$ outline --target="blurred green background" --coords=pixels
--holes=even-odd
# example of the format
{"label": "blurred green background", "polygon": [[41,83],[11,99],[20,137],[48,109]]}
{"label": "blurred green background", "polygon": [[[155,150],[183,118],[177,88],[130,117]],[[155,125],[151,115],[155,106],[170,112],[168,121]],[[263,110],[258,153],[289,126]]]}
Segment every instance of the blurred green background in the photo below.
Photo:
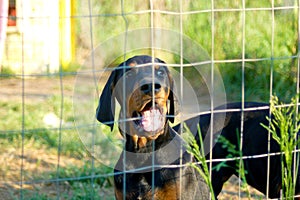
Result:
{"label": "blurred green background", "polygon": [[[276,94],[283,100],[288,100],[296,94],[296,89],[298,58],[298,6],[296,1],[284,0],[274,0],[274,18],[272,18],[272,0],[252,1],[246,0],[245,3],[246,12],[242,11],[243,5],[243,1],[239,0],[223,1],[213,1],[215,12],[211,13],[212,5],[210,0],[202,0],[200,1],[182,1],[181,6],[179,1],[155,1],[153,8],[163,12],[153,14],[154,22],[152,26],[169,29],[180,32],[180,15],[176,15],[181,9],[183,13],[182,18],[182,33],[201,45],[214,60],[219,61],[229,61],[215,64],[220,69],[226,88],[227,96],[229,101],[236,101],[241,100],[242,76],[242,62],[232,62],[229,60],[250,59],[255,60],[245,62],[245,101],[269,101],[271,87]],[[109,1],[92,1],[92,15],[97,15],[92,18],[93,32],[93,44],[98,44],[125,31],[127,26],[129,30],[151,26],[151,12],[144,12],[150,8],[149,2],[138,0],[134,0],[130,4],[125,1],[123,7],[121,2],[116,2],[112,5]],[[79,17],[78,21],[80,29],[78,32],[83,46],[89,46],[91,41],[85,38],[90,38],[89,33],[89,23],[86,23],[86,19]],[[84,16],[89,14],[88,8],[81,3],[80,11]],[[272,83],[269,81],[272,72]],[[243,43],[245,48],[243,53]],[[124,15],[120,15],[123,11]]]}

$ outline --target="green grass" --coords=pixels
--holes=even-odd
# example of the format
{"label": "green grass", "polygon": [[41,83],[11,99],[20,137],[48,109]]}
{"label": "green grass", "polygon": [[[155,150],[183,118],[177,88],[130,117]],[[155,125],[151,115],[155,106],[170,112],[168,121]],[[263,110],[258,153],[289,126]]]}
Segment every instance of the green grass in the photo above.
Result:
{"label": "green grass", "polygon": [[2,78],[8,77],[14,75],[15,72],[9,67],[7,66],[2,66],[0,67],[1,71],[0,69],[0,75],[4,74],[3,75],[5,76],[1,77]]}
{"label": "green grass", "polygon": [[[243,153],[241,149],[240,140],[240,135],[238,131],[236,132],[238,144],[237,145],[233,144],[225,137],[221,135],[220,135],[217,142],[222,144],[222,148],[227,150],[226,151],[229,153],[226,158],[236,158],[235,163],[236,161],[236,165],[234,168],[239,175],[239,177],[242,181],[242,183],[241,185],[243,190],[246,191],[246,192],[248,199],[251,199],[251,195],[249,190],[247,186],[248,186],[246,178],[247,170],[245,170],[245,166],[242,157],[243,157]],[[230,166],[226,164],[226,161],[222,161],[213,169],[218,171],[223,167],[230,167]]]}
{"label": "green grass", "polygon": [[[19,153],[24,149],[23,167],[24,179],[33,184],[25,184],[22,194],[25,199],[57,199],[56,183],[48,180],[54,180],[58,178],[66,179],[66,181],[60,181],[59,186],[60,190],[59,194],[62,199],[91,199],[92,197],[100,199],[110,195],[109,199],[113,199],[112,176],[105,176],[113,171],[95,159],[92,163],[92,158],[80,139],[74,124],[72,101],[69,97],[64,97],[63,108],[61,112],[61,104],[62,99],[55,95],[44,100],[32,101],[26,101],[24,107],[20,102],[14,101],[0,101],[0,112],[2,113],[0,117],[0,148],[3,162],[2,165],[1,174],[4,182],[8,183],[20,180],[20,164]],[[64,122],[61,129],[59,127],[50,127],[43,122],[43,117],[48,113],[53,113],[58,117],[62,111],[63,115],[62,118]],[[18,191],[12,187],[6,186],[11,199],[19,199],[21,194],[19,190]],[[58,162],[58,150],[60,154],[61,160],[59,169],[57,172]],[[34,183],[37,180],[43,180],[42,183]],[[4,152],[13,152],[8,155]],[[93,174],[96,178],[90,178]],[[22,132],[22,125],[24,128]],[[26,166],[33,166],[29,168]]]}
{"label": "green grass", "polygon": [[[298,108],[297,104],[298,100],[298,96],[292,99],[290,106],[287,106],[279,102],[278,97],[273,96],[270,107],[273,117],[272,119],[267,117],[270,123],[270,126],[260,124],[269,131],[270,131],[272,138],[279,144],[281,152],[282,186],[282,194],[284,199],[293,199],[295,195],[296,179],[298,171],[299,165],[299,154],[292,153],[299,147],[300,141],[297,137],[300,130],[300,115],[298,112]],[[236,158],[236,167],[234,168],[238,173],[243,182],[242,187],[246,192],[249,200],[252,198],[247,186],[246,174],[248,173],[245,169],[242,157],[243,155],[240,149],[239,138],[239,134],[237,130],[238,144],[231,144],[225,137],[221,136],[218,138],[218,142],[222,144],[222,148],[226,149],[228,152],[227,158]],[[208,168],[203,149],[202,139],[200,134],[200,146],[189,131],[184,139],[187,143],[187,151],[194,156],[198,162],[200,162],[203,167],[203,171],[197,164],[193,163],[191,165],[196,168],[213,192]],[[226,161],[223,161],[212,170],[219,170],[223,167],[229,167],[226,163]],[[200,132],[200,128],[198,126],[198,132]]]}
{"label": "green grass", "polygon": [[[298,52],[298,8],[274,10],[274,26],[272,26],[272,10],[248,10],[244,13],[240,10],[215,12],[212,19],[211,6],[212,0],[203,0],[201,1],[186,1],[182,2],[182,11],[202,11],[204,12],[182,15],[183,24],[182,33],[201,46],[210,56],[213,52],[214,60],[243,59],[243,35],[245,35],[245,48],[244,57],[247,59],[264,59],[263,61],[247,62],[245,65],[245,101],[265,101],[269,102],[270,92],[270,86],[282,101],[287,101],[296,94],[297,62],[296,56]],[[133,14],[133,12],[146,11],[151,8],[149,2],[135,1],[132,2],[124,1],[124,8],[119,1],[112,3],[103,0],[99,1],[91,0],[92,8],[92,14],[97,15],[92,18],[93,27],[94,44],[99,44],[113,37],[126,31],[126,22],[121,14],[123,9],[128,25],[128,31],[140,28],[150,27],[151,23],[151,12]],[[226,90],[228,101],[237,101],[241,100],[242,90],[242,62],[235,63],[222,63],[214,65],[220,69]],[[176,15],[161,14],[155,13],[154,16],[159,15],[159,20],[155,21],[155,26],[180,32],[180,18]],[[226,1],[219,1],[214,1],[213,7],[217,9],[227,8],[228,9],[239,9],[243,8],[242,1],[238,0]],[[155,9],[166,11],[180,12],[180,4],[176,1],[163,1],[154,5]],[[262,1],[245,1],[245,8],[272,8],[271,0],[264,0]],[[78,30],[78,35],[81,36],[83,44],[90,43],[90,38],[85,35],[89,27],[83,28],[86,20],[78,18],[81,29]],[[274,0],[274,7],[291,6],[297,6],[296,1],[292,1]],[[78,3],[78,13],[84,15],[88,14],[88,8],[82,3]],[[182,54],[196,53],[188,49]],[[272,74],[273,80],[272,85],[270,85],[270,78]],[[245,26],[243,23],[243,16],[245,13]],[[135,41],[127,41],[129,44]],[[212,37],[212,30],[215,31]],[[162,54],[158,53],[158,57]],[[172,55],[176,57],[179,55]],[[271,67],[273,70],[271,74]]]}
{"label": "green grass", "polygon": [[[179,2],[166,0],[155,4],[155,10],[179,12],[181,8],[183,12],[194,11],[203,11],[198,13],[186,14],[182,16],[182,33],[198,44],[202,46],[204,50],[216,60],[240,59],[244,57],[248,59],[263,59],[262,61],[246,62],[245,67],[245,101],[269,101],[271,86],[274,93],[283,101],[287,101],[296,94],[298,39],[298,6],[296,1],[274,0],[274,7],[295,6],[295,8],[285,9],[278,9],[274,11],[274,27],[271,10],[249,10],[245,12],[241,10],[229,11],[216,11],[212,16],[211,8],[220,9],[243,9],[243,1],[238,0],[226,1],[213,1],[213,6],[211,0],[193,1],[183,1],[181,7]],[[94,47],[105,42],[126,31],[127,27],[129,31],[142,28],[150,27],[151,23],[150,3],[141,1],[122,1],[110,2],[102,0],[92,0],[89,5],[78,0],[75,19],[77,39],[76,48],[78,54],[83,48],[86,55],[92,41]],[[214,65],[220,69],[229,101],[241,101],[242,89],[242,62],[236,63],[222,63]],[[155,22],[154,26],[180,32],[180,17],[176,15],[154,13],[154,17],[159,18]],[[268,0],[256,1],[247,0],[244,8],[272,8],[272,1]],[[76,71],[81,66],[76,63],[84,64],[84,58],[77,56],[67,69],[62,70],[67,73]],[[0,74],[4,75],[12,75],[7,65]],[[183,54],[190,54],[188,47]],[[136,41],[127,41],[129,46]],[[243,56],[243,38],[245,50]],[[85,16],[94,15],[91,19]],[[270,84],[271,75],[274,81]],[[112,55],[104,55],[108,58]],[[90,23],[93,25],[91,30]],[[90,40],[93,35],[93,41]],[[114,55],[118,57],[123,55]],[[129,54],[133,52],[125,52]],[[162,54],[158,53],[158,57]]]}
{"label": "green grass", "polygon": [[205,182],[208,186],[210,190],[211,199],[214,200],[217,198],[214,196],[214,192],[211,179],[210,177],[210,173],[208,164],[206,161],[202,136],[199,125],[198,126],[198,132],[200,140],[200,148],[198,144],[198,143],[191,132],[190,131],[188,127],[187,127],[184,123],[186,132],[183,136],[183,137],[186,142],[185,148],[186,147],[187,148],[187,152],[194,156],[196,160],[196,161],[201,163],[202,168],[197,164],[192,162],[190,165],[195,168],[200,175],[201,175]]}
{"label": "green grass", "polygon": [[[59,170],[59,177],[68,180],[66,181],[61,181],[58,186],[55,182],[49,182],[42,184],[33,184],[33,189],[23,189],[22,194],[25,199],[57,199],[57,185],[60,191],[59,197],[63,199],[103,199],[101,198],[110,199],[114,199],[114,195],[112,191],[112,176],[108,177],[96,177],[104,174],[112,173],[112,170],[110,168],[106,168],[102,166],[96,165],[92,167],[91,162],[86,162],[83,166],[79,167],[80,166],[71,165],[66,167]],[[56,172],[51,172],[47,175],[51,177],[50,178],[54,179],[58,176]],[[91,177],[92,172],[96,176],[92,179]]]}
{"label": "green grass", "polygon": [[[0,101],[0,112],[3,113],[0,117],[0,137],[2,140],[14,141],[18,140],[20,143],[23,135],[25,141],[33,139],[36,141],[35,145],[46,145],[50,148],[58,148],[59,144],[59,134],[63,139],[63,152],[79,156],[85,151],[81,144],[78,135],[74,126],[72,106],[72,100],[65,97],[63,104],[63,109],[61,112],[61,98],[58,96],[53,96],[44,101],[25,102],[24,107],[20,102],[14,101]],[[54,127],[50,127],[44,123],[43,118],[49,113],[54,113],[59,119],[62,111],[64,124],[62,124],[62,129],[60,129],[59,124]]]}
{"label": "green grass", "polygon": [[289,107],[284,107],[284,104],[279,102],[278,97],[274,96],[273,97],[270,108],[273,116],[273,119],[268,118],[271,126],[261,125],[264,127],[271,133],[273,139],[279,144],[281,152],[282,152],[281,157],[282,160],[281,165],[282,172],[281,176],[282,180],[282,185],[283,197],[286,199],[292,199],[295,194],[296,178],[292,178],[297,176],[298,170],[294,171],[293,169],[299,169],[299,155],[292,152],[296,150],[300,143],[300,141],[297,137],[300,129],[300,116],[298,112],[298,105],[297,107],[298,98],[293,98]]}

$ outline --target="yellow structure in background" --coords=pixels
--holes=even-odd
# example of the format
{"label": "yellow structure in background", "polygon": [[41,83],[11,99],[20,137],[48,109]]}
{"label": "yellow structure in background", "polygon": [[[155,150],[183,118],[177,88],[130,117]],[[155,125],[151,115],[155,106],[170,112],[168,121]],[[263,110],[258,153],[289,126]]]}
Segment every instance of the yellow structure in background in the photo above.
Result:
{"label": "yellow structure in background", "polygon": [[75,57],[76,34],[75,29],[76,28],[74,15],[76,15],[77,0],[16,0],[15,6],[16,14],[16,24],[12,26],[7,27],[5,44],[3,49],[4,51],[2,55],[3,57],[1,64],[4,67],[9,69],[14,72],[19,74],[23,73],[27,74],[50,73],[55,73],[59,71],[61,66],[65,70],[69,67]]}
{"label": "yellow structure in background", "polygon": [[59,36],[60,50],[60,63],[63,69],[67,69],[71,62],[72,62],[73,58],[75,55],[75,30],[74,26],[75,24],[73,16],[75,15],[76,9],[76,1],[74,0],[59,0],[59,28],[60,32]]}

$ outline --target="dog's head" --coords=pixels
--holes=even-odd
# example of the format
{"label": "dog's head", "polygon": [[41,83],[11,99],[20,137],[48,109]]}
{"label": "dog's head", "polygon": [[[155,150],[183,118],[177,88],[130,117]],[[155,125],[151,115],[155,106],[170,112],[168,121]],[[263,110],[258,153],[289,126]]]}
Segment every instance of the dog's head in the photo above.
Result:
{"label": "dog's head", "polygon": [[168,120],[174,123],[175,106],[174,108],[173,80],[169,71],[165,65],[165,62],[157,58],[153,60],[151,56],[135,56],[120,64],[111,74],[106,84],[100,97],[99,104],[97,110],[96,116],[99,121],[110,126],[112,131],[114,123],[115,101],[116,98],[121,106],[120,121],[126,120],[126,123],[119,123],[120,132],[133,136],[136,140],[141,137],[149,139],[155,139],[164,132],[165,127]]}

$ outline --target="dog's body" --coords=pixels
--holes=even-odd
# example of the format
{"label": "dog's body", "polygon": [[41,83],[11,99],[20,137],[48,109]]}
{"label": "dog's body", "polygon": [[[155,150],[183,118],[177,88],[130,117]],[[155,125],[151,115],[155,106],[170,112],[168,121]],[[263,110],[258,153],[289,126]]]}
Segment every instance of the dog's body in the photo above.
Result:
{"label": "dog's body", "polygon": [[[114,99],[116,98],[121,106],[120,120],[126,122],[119,122],[119,129],[126,141],[123,152],[115,168],[115,194],[118,199],[134,199],[209,199],[208,187],[193,167],[182,167],[176,166],[195,161],[193,157],[182,150],[182,142],[177,133],[180,128],[180,124],[173,129],[169,126],[168,121],[172,122],[175,111],[173,91],[173,80],[163,61],[146,56],[136,56],[119,65],[112,73],[103,90],[97,110],[97,119],[113,128],[114,114]],[[244,111],[242,127],[241,120],[241,111],[232,111],[224,113],[214,113],[212,126],[211,122],[211,114],[203,115],[190,119],[185,122],[192,132],[197,136],[197,127],[199,123],[203,137],[210,132],[209,127],[213,127],[214,135],[222,135],[239,150],[239,136],[243,126],[242,156],[248,156],[268,154],[268,131],[262,127],[261,123],[268,125],[267,117],[269,113],[268,104],[254,103],[245,103],[245,108],[251,108],[264,106],[267,108],[250,111]],[[270,156],[269,173],[268,175],[268,158],[265,156],[243,160],[246,173],[246,179],[249,184],[266,195],[267,179],[269,175],[269,197],[275,198],[280,196],[281,182],[281,157],[277,156]],[[218,170],[214,169],[212,173],[212,181],[215,197],[219,194],[224,183],[234,174],[238,175],[237,161],[226,161],[227,167],[223,167]],[[213,159],[227,158],[229,154],[228,149],[224,148],[222,143],[217,142],[212,151]],[[218,108],[215,110],[228,109],[241,109],[241,103],[233,103]],[[270,137],[270,153],[280,151],[279,145]],[[300,193],[300,178],[297,179],[296,192]],[[171,165],[176,167],[159,167],[159,165]],[[145,167],[141,172],[133,170]],[[213,167],[220,163],[213,162]],[[221,120],[225,114],[225,120]]]}
{"label": "dog's body", "polygon": [[[120,119],[126,122],[119,122],[119,129],[126,141],[124,149],[115,167],[115,193],[116,199],[138,199],[149,200],[154,198],[159,200],[168,199],[172,200],[181,199],[189,200],[198,199],[209,199],[209,190],[203,179],[193,167],[183,165],[194,161],[192,157],[186,152],[181,155],[182,141],[175,131],[170,127],[168,121],[173,122],[174,113],[173,80],[163,61],[147,56],[136,56],[119,65],[119,67],[113,71],[106,84],[99,101],[99,105],[97,111],[97,119],[113,128],[114,114],[114,101],[115,97],[121,105]],[[176,165],[173,167],[159,167],[163,165]],[[134,171],[136,170],[145,167],[143,171]]]}
{"label": "dog's body", "polygon": [[[261,124],[268,126],[269,122],[266,118],[270,115],[269,110],[269,104],[250,102],[244,103],[243,120],[243,124],[241,124],[242,116],[242,103],[233,103],[221,106],[215,109],[216,113],[214,115],[208,114],[203,115],[187,120],[186,123],[192,132],[197,132],[198,123],[203,137],[210,132],[210,128],[213,127],[214,138],[220,135],[225,138],[229,143],[234,145],[236,153],[240,151],[240,144],[242,144],[242,149],[241,155],[249,158],[243,160],[246,181],[250,185],[271,198],[280,198],[280,190],[282,189],[281,156],[277,154],[270,156],[269,171],[268,170],[268,131]],[[215,195],[216,197],[221,191],[224,183],[234,174],[239,178],[239,160],[232,161],[226,161],[223,167],[216,169],[216,166],[220,164],[220,162],[213,162],[212,182]],[[212,152],[212,159],[219,159],[239,157],[240,155],[233,155],[222,142],[217,142],[214,146]],[[277,142],[270,136],[270,154],[280,152],[280,148]],[[300,175],[299,172],[296,184],[296,194],[300,194]],[[224,113],[218,111],[227,109],[232,110],[225,113],[225,120],[223,119]],[[240,139],[241,135],[241,127],[243,127],[243,138],[241,143]],[[199,142],[199,136],[195,139]],[[269,190],[267,194],[267,182]],[[213,124],[210,123],[213,117]],[[177,130],[179,127],[175,127]]]}
{"label": "dog's body", "polygon": [[[168,128],[163,136],[159,136],[155,141],[155,151],[150,147],[154,144],[149,143],[147,149],[141,149],[145,155],[143,159],[139,157],[131,157],[129,160],[130,154],[126,160],[126,166],[123,165],[124,157],[128,154],[124,151],[117,164],[115,171],[116,174],[114,178],[115,183],[116,199],[123,199],[123,195],[126,195],[126,199],[141,199],[149,200],[154,199],[163,200],[168,199],[172,200],[181,199],[186,199],[190,200],[195,199],[208,199],[209,196],[207,187],[204,181],[197,171],[192,167],[181,167],[181,172],[179,167],[159,167],[159,165],[163,165],[167,163],[164,161],[175,154],[179,155],[180,144],[180,140],[176,139],[176,133],[170,128]],[[135,172],[123,174],[119,169],[133,170],[137,167],[135,162],[145,162],[148,168],[145,172]],[[154,156],[154,162],[151,152],[152,152],[157,151],[169,143],[173,143],[173,148],[169,148],[167,151],[163,150]],[[193,162],[192,158],[189,154],[184,153],[182,158],[182,164]],[[181,163],[179,158],[168,164],[173,165],[180,165]],[[153,172],[151,168],[151,163],[155,166]],[[124,180],[125,184],[126,189],[124,189]],[[135,152],[139,154],[139,151]]]}

